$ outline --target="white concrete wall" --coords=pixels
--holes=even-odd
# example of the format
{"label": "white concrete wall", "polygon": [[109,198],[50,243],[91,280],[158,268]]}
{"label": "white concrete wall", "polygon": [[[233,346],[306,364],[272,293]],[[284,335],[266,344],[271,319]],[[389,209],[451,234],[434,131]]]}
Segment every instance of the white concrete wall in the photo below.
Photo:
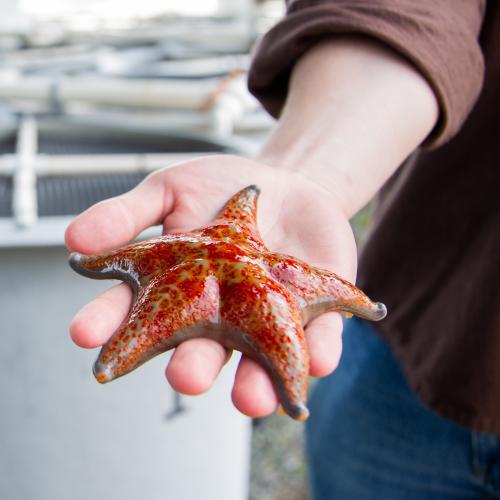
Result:
{"label": "white concrete wall", "polygon": [[5,500],[168,500],[245,500],[247,495],[250,433],[250,421],[236,412],[230,403],[230,391],[236,360],[226,367],[217,386],[207,396],[182,399],[186,411],[169,420],[165,416],[174,408],[174,394],[165,382],[163,371],[166,364],[166,355],[161,356],[125,377],[102,387],[95,381],[90,370],[97,352],[78,349],[69,339],[68,326],[73,314],[97,293],[105,289],[110,283],[88,280],[73,273],[67,265],[65,249],[58,247],[41,249],[0,249],[0,499]]}

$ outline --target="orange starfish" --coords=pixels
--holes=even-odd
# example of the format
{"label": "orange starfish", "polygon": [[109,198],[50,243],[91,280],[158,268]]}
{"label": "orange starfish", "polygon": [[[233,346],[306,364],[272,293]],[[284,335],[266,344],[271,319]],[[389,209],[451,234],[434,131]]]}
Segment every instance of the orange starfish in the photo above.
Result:
{"label": "orange starfish", "polygon": [[364,293],[332,272],[311,266],[294,257],[269,251],[260,238],[256,220],[259,189],[255,186],[248,186],[230,199],[210,226],[185,233],[176,233],[135,243],[105,255],[89,256],[73,253],[69,261],[72,269],[85,276],[98,279],[119,279],[130,285],[134,293],[133,304],[127,318],[103,347],[94,366],[94,374],[99,382],[104,383],[127,373],[158,354],[171,349],[189,338],[208,337],[216,340],[229,349],[235,349],[259,363],[269,373],[284,410],[293,418],[304,421],[309,415],[306,405],[309,359],[303,328],[310,320],[327,311],[343,311],[371,320],[380,320],[387,314],[384,304],[371,302]]}

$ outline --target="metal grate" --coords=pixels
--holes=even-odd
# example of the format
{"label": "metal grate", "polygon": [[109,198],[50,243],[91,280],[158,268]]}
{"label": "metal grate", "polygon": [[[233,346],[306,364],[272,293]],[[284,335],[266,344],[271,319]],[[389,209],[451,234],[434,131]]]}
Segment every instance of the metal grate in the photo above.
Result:
{"label": "metal grate", "polygon": [[207,141],[185,137],[149,137],[143,134],[113,134],[86,130],[85,132],[79,131],[79,134],[69,133],[58,135],[41,131],[39,137],[38,152],[42,154],[62,155],[73,154],[96,154],[129,153],[133,154],[150,153],[169,153],[205,151],[210,152],[221,151],[221,146]]}
{"label": "metal grate", "polygon": [[14,134],[10,135],[12,136],[5,137],[0,140],[0,154],[12,154],[15,152],[16,148],[16,138]]}
{"label": "metal grate", "polygon": [[76,215],[96,203],[107,198],[119,195],[133,188],[144,178],[147,174],[122,174],[114,175],[60,176],[50,176],[37,178],[38,216],[49,216]]}
{"label": "metal grate", "polygon": [[9,176],[3,176],[3,174],[0,178],[0,217],[10,217],[13,215],[12,210],[12,178]]}
{"label": "metal grate", "polygon": [[[121,132],[88,128],[83,129],[69,126],[65,128],[39,130],[37,153],[56,157],[60,155],[85,155],[128,154],[206,152],[233,152],[230,147],[202,138],[185,136],[181,137],[156,134]],[[107,174],[53,175],[39,176],[36,180],[37,210],[38,216],[55,216],[76,215],[101,200],[122,194],[136,186],[147,174],[143,173],[125,173],[121,174]],[[13,184],[11,176],[0,175],[0,217],[13,217]],[[16,138],[14,134],[0,140],[0,154],[16,153]]]}

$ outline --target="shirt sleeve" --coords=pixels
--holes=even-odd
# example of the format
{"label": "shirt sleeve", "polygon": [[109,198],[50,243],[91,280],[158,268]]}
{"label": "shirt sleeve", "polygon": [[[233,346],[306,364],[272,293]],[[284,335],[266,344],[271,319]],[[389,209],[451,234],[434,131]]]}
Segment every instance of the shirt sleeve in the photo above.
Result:
{"label": "shirt sleeve", "polygon": [[298,59],[318,42],[333,35],[354,34],[372,37],[389,46],[414,64],[432,87],[440,105],[440,117],[438,123],[426,142],[427,146],[435,147],[445,142],[455,135],[470,112],[480,92],[483,80],[484,62],[478,39],[487,0],[289,0],[286,16],[260,40],[254,56],[249,75],[249,89],[256,96],[271,115],[278,117],[285,101],[291,72]]}

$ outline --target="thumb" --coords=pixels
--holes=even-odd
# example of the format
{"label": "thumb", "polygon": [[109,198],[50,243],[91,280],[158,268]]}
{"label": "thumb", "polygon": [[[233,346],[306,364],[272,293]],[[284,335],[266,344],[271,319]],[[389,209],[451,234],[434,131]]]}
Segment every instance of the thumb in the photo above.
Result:
{"label": "thumb", "polygon": [[147,227],[160,224],[173,208],[174,204],[174,194],[172,189],[168,188],[161,173],[153,173],[132,190],[124,194],[98,203],[88,209],[71,222],[65,233],[65,243],[70,251],[76,251],[86,254],[100,253],[120,246],[129,242]]}

